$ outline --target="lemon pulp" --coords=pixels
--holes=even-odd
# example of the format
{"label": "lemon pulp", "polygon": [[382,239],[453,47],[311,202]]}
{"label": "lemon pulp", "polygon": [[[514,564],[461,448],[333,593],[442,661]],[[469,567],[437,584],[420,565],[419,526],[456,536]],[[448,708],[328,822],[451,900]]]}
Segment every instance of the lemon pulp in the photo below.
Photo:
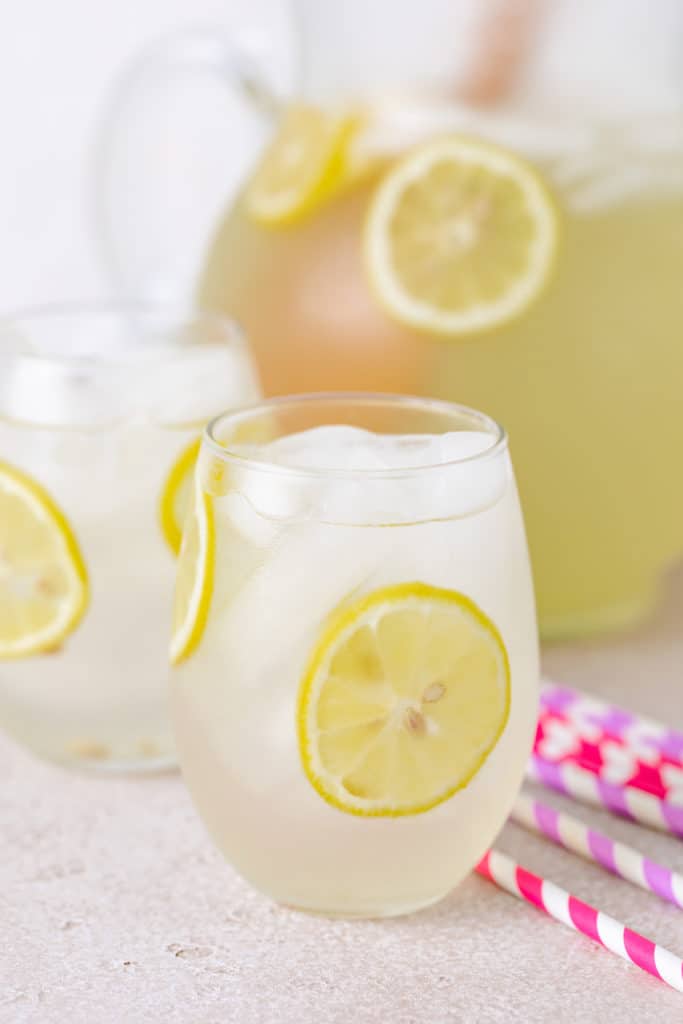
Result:
{"label": "lemon pulp", "polygon": [[19,658],[55,649],[76,628],[86,609],[88,600],[88,578],[84,559],[72,528],[63,512],[43,487],[25,473],[0,461],[0,658]]}
{"label": "lemon pulp", "polygon": [[300,688],[298,707],[298,735],[302,764],[309,781],[325,800],[344,812],[360,815],[397,816],[422,813],[446,800],[470,782],[498,742],[508,718],[510,701],[510,672],[506,649],[496,627],[466,595],[416,582],[382,588],[335,612],[312,656]]}
{"label": "lemon pulp", "polygon": [[359,115],[349,113],[333,114],[305,104],[289,107],[283,118],[276,136],[264,155],[249,185],[246,195],[246,208],[252,218],[261,223],[273,226],[296,222],[305,216],[331,195],[348,176],[348,156],[350,143],[359,123]]}
{"label": "lemon pulp", "polygon": [[557,213],[549,192],[539,174],[519,156],[483,141],[453,135],[428,142],[412,150],[394,164],[380,182],[369,207],[364,234],[365,265],[373,292],[390,316],[413,327],[433,334],[456,335],[495,327],[522,314],[538,297],[552,270],[557,239]]}

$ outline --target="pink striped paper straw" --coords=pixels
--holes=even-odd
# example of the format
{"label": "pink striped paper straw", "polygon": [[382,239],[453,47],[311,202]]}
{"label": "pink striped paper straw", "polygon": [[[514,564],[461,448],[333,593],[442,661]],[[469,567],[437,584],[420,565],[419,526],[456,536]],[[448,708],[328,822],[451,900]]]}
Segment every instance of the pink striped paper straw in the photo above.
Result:
{"label": "pink striped paper straw", "polygon": [[521,826],[549,838],[557,844],[601,866],[610,872],[642,888],[683,909],[683,876],[652,860],[635,849],[612,839],[602,832],[595,830],[578,820],[524,794],[519,794],[511,811],[511,819]]}
{"label": "pink striped paper straw", "polygon": [[496,850],[490,850],[477,865],[476,872],[510,894],[537,907],[554,919],[594,940],[615,954],[639,967],[678,991],[683,993],[683,961],[672,953],[600,911],[576,898],[550,881],[532,873],[517,864],[510,858]]}
{"label": "pink striped paper straw", "polygon": [[683,731],[666,726],[652,719],[601,700],[582,691],[546,680],[542,683],[541,696],[541,706],[549,711],[568,716],[572,720],[584,721],[596,726],[627,744],[629,731],[635,728],[645,736],[645,743],[673,762],[683,765]]}
{"label": "pink striped paper straw", "polygon": [[544,759],[537,754],[532,754],[527,764],[526,777],[587,804],[606,809],[613,813],[652,828],[667,832],[683,839],[683,806],[667,801],[637,788],[607,782],[591,771],[587,770],[572,762],[555,762]]}

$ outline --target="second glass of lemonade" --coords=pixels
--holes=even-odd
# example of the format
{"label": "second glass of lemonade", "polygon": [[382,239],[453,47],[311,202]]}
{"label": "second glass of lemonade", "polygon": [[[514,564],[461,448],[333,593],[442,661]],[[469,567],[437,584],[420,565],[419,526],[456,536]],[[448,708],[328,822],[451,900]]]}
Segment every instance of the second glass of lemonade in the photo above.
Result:
{"label": "second glass of lemonade", "polygon": [[178,569],[172,645],[172,708],[179,758],[195,802],[218,846],[243,877],[272,899],[304,910],[344,916],[382,916],[409,912],[439,900],[468,873],[503,824],[521,779],[535,726],[538,680],[536,620],[527,546],[505,433],[487,416],[449,403],[405,397],[337,394],[278,399],[217,418],[204,435]]}
{"label": "second glass of lemonade", "polygon": [[0,322],[0,725],[37,753],[63,763],[100,771],[160,769],[175,761],[167,711],[166,641],[174,568],[201,428],[221,407],[252,402],[259,392],[247,348],[236,326],[222,317],[138,306],[106,307],[83,305],[38,310]]}

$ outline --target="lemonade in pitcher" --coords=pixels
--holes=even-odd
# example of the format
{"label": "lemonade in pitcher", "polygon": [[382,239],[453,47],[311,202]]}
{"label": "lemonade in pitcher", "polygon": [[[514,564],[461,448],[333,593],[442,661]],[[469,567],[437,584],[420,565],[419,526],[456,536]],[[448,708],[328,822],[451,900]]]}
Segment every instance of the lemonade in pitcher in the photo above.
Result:
{"label": "lemonade in pitcher", "polygon": [[[272,137],[236,200],[228,202],[203,255],[196,293],[200,305],[235,315],[248,329],[267,394],[343,387],[420,393],[483,407],[505,423],[510,433],[528,529],[543,632],[558,635],[616,627],[638,618],[652,605],[662,570],[683,552],[683,481],[671,468],[683,441],[681,409],[683,293],[679,281],[683,252],[683,70],[677,55],[683,36],[683,12],[678,4],[607,0],[581,5],[565,0],[436,0],[367,4],[298,0],[301,76],[295,101],[278,112]],[[252,73],[237,79],[265,107]]]}
{"label": "lemonade in pitcher", "polygon": [[[248,325],[267,393],[336,386],[413,390],[483,405],[510,426],[528,525],[542,625],[550,633],[617,624],[638,614],[652,599],[658,569],[683,548],[683,481],[672,472],[668,457],[683,441],[681,413],[683,293],[678,277],[683,258],[683,149],[673,156],[679,182],[662,182],[656,166],[643,170],[635,195],[621,162],[637,160],[638,138],[622,139],[611,152],[593,155],[615,163],[596,172],[618,181],[591,181],[592,167],[567,168],[550,154],[538,154],[531,165],[506,151],[500,169],[495,149],[438,131],[420,145],[425,116],[404,155],[382,156],[354,180],[335,167],[326,194],[282,223],[263,215],[249,189],[224,222],[211,248],[199,293],[202,306],[230,311]],[[319,158],[315,148],[328,145],[317,111],[294,110],[279,142],[284,151],[298,145],[297,125],[311,123],[311,138],[302,134],[301,174]],[[498,294],[518,287],[524,300],[500,315]],[[528,179],[540,209],[530,214],[523,191]],[[391,152],[390,117],[384,141]],[[449,328],[458,319],[475,327]],[[534,266],[534,246],[543,265]]]}

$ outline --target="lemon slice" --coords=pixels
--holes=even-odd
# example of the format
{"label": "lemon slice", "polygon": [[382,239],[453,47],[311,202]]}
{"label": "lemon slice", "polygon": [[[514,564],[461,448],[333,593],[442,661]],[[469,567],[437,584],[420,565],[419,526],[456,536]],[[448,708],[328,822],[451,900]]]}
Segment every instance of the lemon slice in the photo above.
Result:
{"label": "lemon slice", "polygon": [[359,123],[358,115],[348,113],[335,115],[310,106],[301,105],[290,108],[284,116],[277,135],[267,150],[251,181],[246,193],[246,210],[253,219],[267,225],[283,225],[298,221],[331,194],[346,177],[347,157],[350,142]]}
{"label": "lemon slice", "polygon": [[20,658],[55,649],[76,626],[84,614],[88,600],[87,570],[75,536],[64,514],[44,489],[34,480],[10,465],[0,462],[0,658]]}
{"label": "lemon slice", "polygon": [[202,438],[198,438],[183,450],[172,467],[163,486],[159,506],[159,519],[163,535],[174,555],[178,555],[181,546],[183,527],[192,496],[193,476]]}
{"label": "lemon slice", "polygon": [[365,260],[372,288],[391,317],[426,332],[453,336],[492,328],[520,315],[536,300],[552,271],[558,235],[556,207],[544,182],[530,165],[515,155],[484,142],[453,136],[427,143],[406,155],[385,175],[371,201],[365,228]]}
{"label": "lemon slice", "polygon": [[183,534],[178,565],[173,615],[173,629],[170,650],[171,664],[177,664],[189,656],[198,647],[207,621],[213,589],[215,546],[215,531],[212,502],[196,478],[193,489],[193,499]]}
{"label": "lemon slice", "polygon": [[506,651],[498,631],[481,610],[463,594],[418,583],[407,583],[375,591],[351,606],[344,606],[335,613],[313,655],[301,685],[298,710],[299,745],[303,766],[309,781],[326,801],[343,811],[357,815],[396,816],[419,814],[445,801],[474,777],[500,738],[508,718],[510,699],[510,673]]}

